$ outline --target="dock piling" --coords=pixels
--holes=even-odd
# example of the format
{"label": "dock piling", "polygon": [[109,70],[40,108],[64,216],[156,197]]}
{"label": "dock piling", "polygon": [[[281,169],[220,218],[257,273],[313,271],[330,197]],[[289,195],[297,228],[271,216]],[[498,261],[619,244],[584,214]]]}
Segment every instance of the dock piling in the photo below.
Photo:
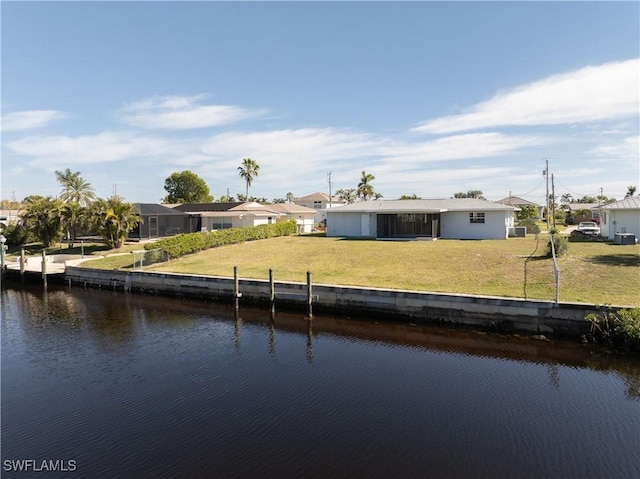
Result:
{"label": "dock piling", "polygon": [[312,308],[312,275],[310,271],[307,271],[307,313],[309,318],[313,317]]}

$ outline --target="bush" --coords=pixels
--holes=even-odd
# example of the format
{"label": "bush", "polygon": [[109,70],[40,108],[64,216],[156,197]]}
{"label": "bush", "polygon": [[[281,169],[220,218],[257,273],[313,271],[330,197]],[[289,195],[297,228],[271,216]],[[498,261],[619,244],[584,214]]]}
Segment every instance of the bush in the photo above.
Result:
{"label": "bush", "polygon": [[12,248],[16,248],[22,246],[28,242],[29,238],[29,232],[27,228],[21,224],[11,224],[6,226],[2,228],[2,233],[7,239],[6,243],[7,247]]}
{"label": "bush", "polygon": [[524,219],[516,221],[515,225],[521,227],[523,226],[527,228],[527,233],[530,234],[537,234],[541,231],[535,219],[527,218],[528,219]]}
{"label": "bush", "polygon": [[628,350],[640,352],[640,308],[635,308],[631,309],[622,309],[615,311],[611,309],[600,311],[602,312],[587,315],[585,319],[591,323],[591,327],[587,339],[593,343],[604,344],[612,346],[623,347]]}
{"label": "bush", "polygon": [[555,253],[556,257],[562,256],[568,253],[568,237],[556,234],[552,234],[549,239],[547,243],[547,256],[552,258],[552,244],[555,249]]}
{"label": "bush", "polygon": [[249,241],[296,234],[297,228],[295,221],[289,221],[284,223],[279,223],[243,228],[235,228],[205,233],[196,233],[184,234],[162,239],[154,243],[145,246],[145,250],[150,250],[160,248],[165,251],[170,258],[176,258],[208,249],[220,246],[229,245]]}

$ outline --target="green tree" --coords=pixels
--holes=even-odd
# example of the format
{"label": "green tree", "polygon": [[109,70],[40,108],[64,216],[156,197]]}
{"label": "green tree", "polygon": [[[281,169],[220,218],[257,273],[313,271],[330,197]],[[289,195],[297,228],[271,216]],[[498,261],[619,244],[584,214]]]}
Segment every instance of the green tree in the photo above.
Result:
{"label": "green tree", "polygon": [[88,204],[96,199],[94,189],[89,182],[85,181],[80,175],[80,172],[72,172],[68,167],[63,171],[55,171],[55,175],[57,180],[61,185],[63,189],[59,197],[65,203],[77,203],[82,206],[87,206]]}
{"label": "green tree", "polygon": [[50,197],[30,196],[25,201],[25,208],[21,216],[21,221],[34,236],[43,243],[43,247],[50,247],[59,241],[62,237],[63,232],[62,225],[62,212],[64,205],[60,199],[55,199]]}
{"label": "green tree", "polygon": [[634,196],[637,190],[637,187],[632,185],[627,187],[629,188],[628,189],[626,195],[625,193],[625,198],[629,198]]}
{"label": "green tree", "polygon": [[165,203],[203,203],[212,202],[214,198],[210,195],[210,191],[205,181],[196,174],[189,170],[185,170],[180,172],[175,172],[165,179],[164,188],[168,193],[164,200]]}
{"label": "green tree", "polygon": [[63,226],[67,233],[67,238],[71,247],[73,247],[77,237],[78,227],[85,222],[86,218],[87,207],[83,207],[77,202],[72,202],[64,205],[61,210],[62,222]]}
{"label": "green tree", "polygon": [[483,192],[479,190],[469,190],[469,191],[465,193],[463,192],[459,192],[455,193],[453,197],[456,198],[471,198],[484,200]]}
{"label": "green tree", "polygon": [[288,192],[286,195],[286,199],[288,203],[293,203],[294,198],[294,194],[292,192]]}
{"label": "green tree", "polygon": [[340,189],[336,191],[336,195],[340,201],[342,201],[348,204],[351,204],[355,202],[356,198],[356,189],[354,188],[350,188],[346,189]]}
{"label": "green tree", "polygon": [[136,226],[141,220],[138,216],[132,203],[124,202],[119,196],[114,195],[108,199],[99,199],[91,205],[91,212],[90,216],[92,226],[96,233],[104,239],[107,245],[111,248],[120,248],[124,243],[130,230]]}
{"label": "green tree", "polygon": [[374,187],[371,183],[375,178],[375,176],[369,173],[362,171],[361,179],[357,187],[356,192],[357,197],[365,201],[366,201],[374,197],[375,193]]}
{"label": "green tree", "polygon": [[249,198],[249,188],[252,183],[254,178],[258,176],[260,167],[255,161],[249,158],[242,159],[242,165],[237,168],[239,172],[240,177],[244,179],[246,183],[246,189],[245,198]]}
{"label": "green tree", "polygon": [[422,198],[418,196],[415,193],[411,195],[404,195],[400,196],[399,200],[418,200]]}

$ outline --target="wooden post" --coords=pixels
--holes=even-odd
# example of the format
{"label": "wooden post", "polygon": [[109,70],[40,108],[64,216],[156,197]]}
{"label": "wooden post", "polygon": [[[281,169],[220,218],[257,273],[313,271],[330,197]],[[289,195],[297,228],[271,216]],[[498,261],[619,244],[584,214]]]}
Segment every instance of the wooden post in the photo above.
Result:
{"label": "wooden post", "polygon": [[239,289],[238,268],[239,267],[235,266],[234,267],[234,305],[235,309],[239,309],[239,298],[240,296]]}
{"label": "wooden post", "polygon": [[42,260],[41,264],[42,276],[45,289],[47,286],[47,276],[46,257],[46,253],[44,249],[42,251]]}
{"label": "wooden post", "polygon": [[269,273],[270,295],[270,300],[271,310],[272,316],[275,311],[275,286],[274,281],[273,270],[269,268]]}
{"label": "wooden post", "polygon": [[313,315],[312,310],[312,276],[310,271],[308,271],[307,274],[307,313],[310,319]]}
{"label": "wooden post", "polygon": [[22,279],[24,277],[25,267],[25,261],[26,261],[25,257],[25,253],[24,248],[21,248],[20,261],[20,274]]}

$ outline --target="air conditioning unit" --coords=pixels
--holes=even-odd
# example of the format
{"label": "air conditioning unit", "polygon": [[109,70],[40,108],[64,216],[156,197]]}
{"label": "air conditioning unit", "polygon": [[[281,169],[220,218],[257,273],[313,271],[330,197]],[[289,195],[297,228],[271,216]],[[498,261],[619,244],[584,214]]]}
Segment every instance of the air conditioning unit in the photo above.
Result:
{"label": "air conditioning unit", "polygon": [[635,234],[629,233],[616,233],[615,236],[614,240],[615,244],[622,245],[632,245],[636,244],[636,239]]}

